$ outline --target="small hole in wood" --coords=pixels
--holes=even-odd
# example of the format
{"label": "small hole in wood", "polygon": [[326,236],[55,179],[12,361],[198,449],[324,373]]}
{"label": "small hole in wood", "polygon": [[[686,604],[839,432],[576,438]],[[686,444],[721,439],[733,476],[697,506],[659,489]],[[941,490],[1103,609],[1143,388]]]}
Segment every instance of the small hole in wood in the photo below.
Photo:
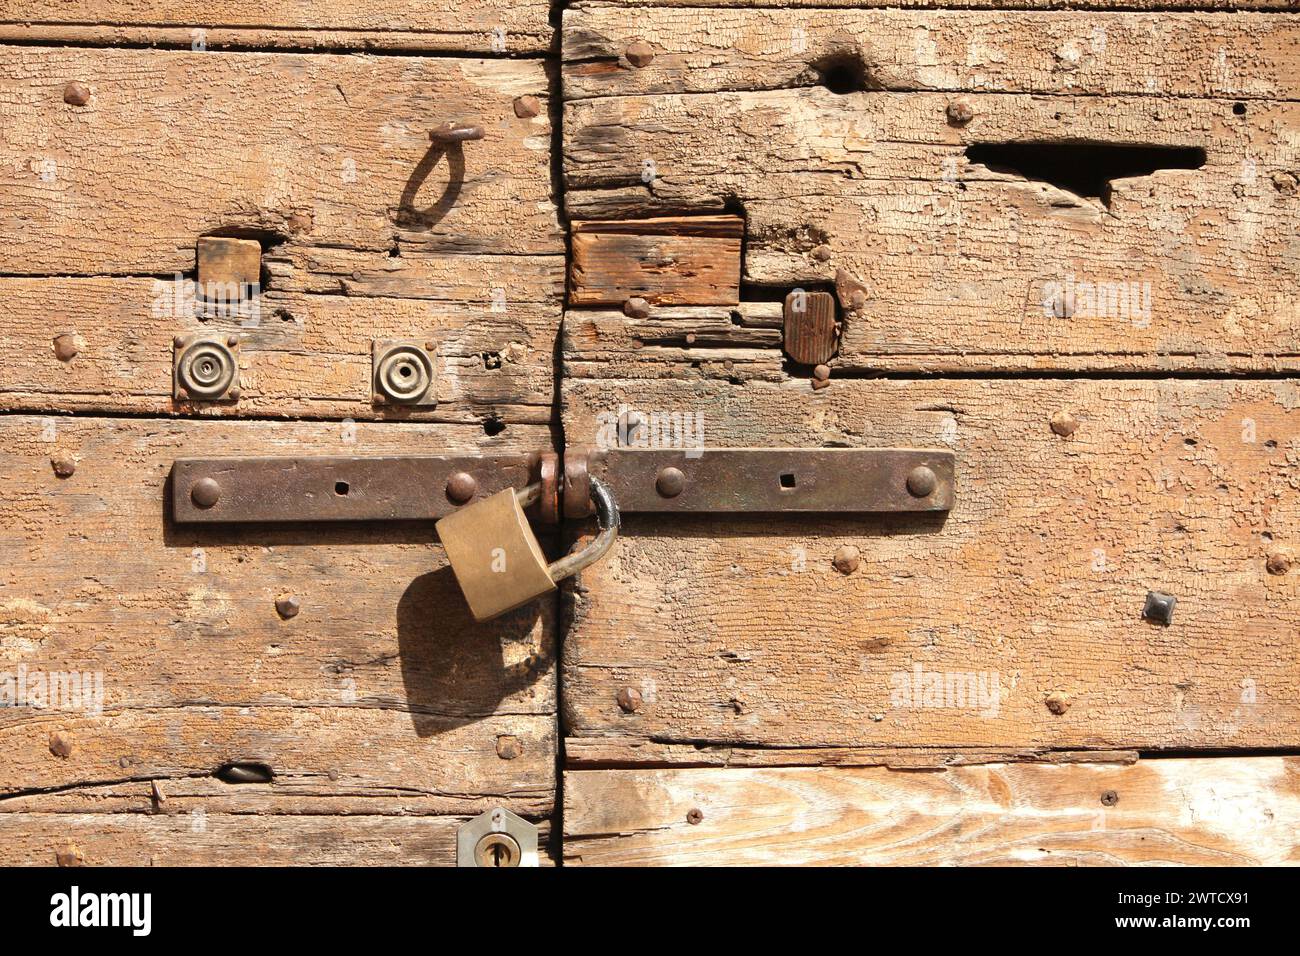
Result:
{"label": "small hole in wood", "polygon": [[780,487],[783,489],[792,489],[796,487],[796,476],[792,473],[784,473],[780,475]]}
{"label": "small hole in wood", "polygon": [[214,775],[223,782],[230,784],[257,783],[269,783],[273,777],[273,772],[270,766],[262,763],[252,762],[231,762],[218,767]]}
{"label": "small hole in wood", "polygon": [[347,496],[350,492],[350,486],[348,482],[342,481],[337,481],[334,486],[334,491],[337,496]]}
{"label": "small hole in wood", "polygon": [[1234,115],[1239,116],[1244,116],[1247,111],[1247,105],[1243,102],[1235,102],[1232,108]]}
{"label": "small hole in wood", "polygon": [[833,54],[812,64],[817,76],[818,83],[834,94],[841,95],[864,91],[870,87],[867,66],[861,55],[855,52]]}
{"label": "small hole in wood", "polygon": [[491,436],[496,436],[505,430],[506,425],[499,417],[489,417],[483,421],[483,430],[486,435]]}

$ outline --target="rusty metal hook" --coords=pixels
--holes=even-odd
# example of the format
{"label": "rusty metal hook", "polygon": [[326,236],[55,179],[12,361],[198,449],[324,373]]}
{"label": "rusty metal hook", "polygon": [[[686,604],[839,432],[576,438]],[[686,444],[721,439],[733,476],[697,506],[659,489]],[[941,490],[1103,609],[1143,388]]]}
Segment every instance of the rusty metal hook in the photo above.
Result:
{"label": "rusty metal hook", "polygon": [[430,137],[433,141],[445,143],[459,143],[474,140],[480,140],[484,138],[485,132],[482,126],[474,124],[463,124],[447,122],[430,131]]}

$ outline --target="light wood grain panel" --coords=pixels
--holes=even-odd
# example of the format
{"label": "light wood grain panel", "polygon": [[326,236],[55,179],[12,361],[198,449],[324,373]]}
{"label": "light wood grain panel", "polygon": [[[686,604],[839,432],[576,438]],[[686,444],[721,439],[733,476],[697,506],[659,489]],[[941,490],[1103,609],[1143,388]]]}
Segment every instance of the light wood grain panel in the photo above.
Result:
{"label": "light wood grain panel", "polygon": [[[276,791],[288,800],[305,795],[403,798],[435,806],[479,804],[492,793],[537,809],[552,798],[554,752],[554,605],[541,603],[487,626],[473,624],[429,522],[398,526],[173,527],[164,508],[167,475],[175,458],[316,455],[468,454],[546,449],[550,441],[547,427],[510,426],[491,439],[478,427],[448,425],[174,421],[169,420],[0,416],[0,672],[102,672],[102,713],[32,706],[1,710],[6,790],[117,784],[145,778],[207,776],[224,761],[263,760],[284,770]],[[51,751],[49,734],[66,729],[83,743],[66,759]],[[283,621],[274,603],[288,593],[300,599],[301,613]],[[501,757],[498,739],[517,736],[521,752]],[[55,475],[53,459],[76,466],[70,476]]]}
{"label": "light wood grain panel", "polygon": [[[571,444],[597,441],[600,424],[623,410],[701,413],[706,447],[949,447],[957,454],[956,506],[948,517],[796,516],[627,516],[613,555],[584,571],[572,598],[575,624],[564,642],[565,718],[569,735],[789,747],[1002,747],[1097,748],[1288,747],[1300,744],[1300,671],[1295,652],[1297,575],[1268,572],[1269,555],[1293,555],[1297,546],[1296,440],[1300,393],[1294,383],[1107,380],[833,380],[830,388],[813,393],[805,383],[567,380],[565,434]],[[1145,596],[1151,589],[1174,593],[1179,603],[1169,628],[1141,619]],[[831,565],[842,545],[860,549],[861,567],[847,576]],[[645,705],[626,714],[615,699],[624,686],[639,689]],[[1069,438],[1054,433],[1050,420],[1065,411],[1078,425]],[[924,688],[961,680],[933,704]],[[920,668],[922,694],[903,697]],[[1059,714],[1047,705],[1057,692],[1068,700]]]}
{"label": "light wood grain panel", "polygon": [[1135,764],[1003,765],[958,768],[935,773],[898,772],[882,768],[828,768],[577,771],[565,774],[564,858],[567,865],[868,865],[1046,865],[1050,866],[1179,865],[1209,866],[1294,865],[1300,861],[1300,767],[1296,758],[1236,757],[1139,761]]}
{"label": "light wood grain panel", "polygon": [[[566,201],[573,216],[612,217],[742,205],[747,221],[744,274],[751,286],[741,298],[816,286],[861,289],[859,300],[841,294],[843,333],[838,364],[853,369],[960,370],[964,369],[1117,368],[1157,372],[1171,366],[1209,370],[1291,367],[1300,351],[1300,303],[1295,292],[1300,271],[1297,131],[1300,115],[1293,103],[1254,101],[1240,117],[1227,100],[969,94],[976,117],[962,129],[945,121],[949,95],[865,93],[837,96],[822,88],[751,92],[604,97],[566,105]],[[1205,149],[1205,165],[1113,179],[1093,196],[968,157],[966,149],[989,143],[1077,141]],[[658,175],[650,186],[639,181],[645,160],[654,160]]]}
{"label": "light wood grain panel", "polygon": [[[11,866],[277,866],[454,866],[456,862],[456,831],[467,817],[317,816],[257,816],[188,812],[180,814],[0,814],[0,864]],[[549,825],[542,820],[538,839],[544,848],[549,839]],[[540,855],[541,866],[551,865],[545,849]]]}
{"label": "light wood grain panel", "polygon": [[378,5],[360,0],[187,0],[102,0],[53,6],[31,0],[8,0],[0,17],[0,40],[76,41],[94,43],[205,44],[209,50],[226,46],[306,48],[390,48],[515,53],[539,53],[547,51],[551,33],[547,0],[406,0]]}
{"label": "light wood grain panel", "polygon": [[[169,275],[193,268],[195,239],[218,230],[254,230],[271,241],[385,251],[408,235],[428,248],[447,252],[560,253],[562,246],[551,190],[550,127],[547,112],[521,120],[512,106],[519,95],[547,98],[548,80],[542,62],[522,60],[191,52],[18,46],[0,48],[0,101],[6,104],[0,151],[7,200],[0,211],[0,272],[10,274],[99,275],[104,274]],[[483,125],[486,139],[444,149],[430,142],[429,131],[448,121]],[[64,87],[73,80],[88,86],[91,96],[84,107],[64,103]]]}
{"label": "light wood grain panel", "polygon": [[[689,4],[660,6],[631,17],[626,6],[589,4],[567,9],[563,31],[566,100],[609,95],[773,89],[823,84],[836,65],[858,67],[866,89],[1241,98],[1294,99],[1300,89],[1300,20],[1264,14],[1134,13],[1031,11],[828,9],[741,9],[703,9]],[[629,44],[647,42],[655,57],[637,69],[625,58]]]}

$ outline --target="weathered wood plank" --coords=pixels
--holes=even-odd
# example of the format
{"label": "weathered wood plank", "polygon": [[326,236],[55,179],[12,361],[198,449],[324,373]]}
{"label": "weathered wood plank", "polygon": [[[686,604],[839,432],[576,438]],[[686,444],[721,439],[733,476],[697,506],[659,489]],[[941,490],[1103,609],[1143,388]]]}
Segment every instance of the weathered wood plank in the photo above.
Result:
{"label": "weathered wood plank", "polygon": [[[772,89],[856,81],[865,89],[888,90],[1293,99],[1300,93],[1300,19],[1262,14],[1165,13],[1161,15],[1070,11],[811,9],[704,9],[689,4],[662,6],[632,17],[625,6],[586,4],[566,9],[563,34],[566,100],[611,95]],[[630,43],[646,42],[654,53],[652,62],[634,69],[625,56]]]}
{"label": "weathered wood plank", "polygon": [[[182,303],[193,296],[188,281],[136,278],[0,278],[0,296],[6,304],[7,333],[0,343],[0,408],[27,410],[117,411],[158,414],[182,412],[219,416],[259,415],[406,419],[458,422],[549,422],[552,416],[554,340],[560,317],[564,262],[558,257],[447,256],[438,261],[394,259],[377,252],[346,274],[309,273],[320,287],[331,283],[345,293],[266,291],[255,313],[201,321]],[[173,336],[218,330],[241,336],[241,397],[237,403],[199,404],[172,398]],[[376,338],[404,338],[433,343],[438,405],[417,410],[372,404],[371,341]],[[66,360],[55,354],[55,339],[70,341],[77,353]],[[295,270],[283,276],[287,286],[306,272]],[[328,269],[338,269],[337,256],[319,260]],[[385,270],[381,261],[402,264]]]}
{"label": "weathered wood plank", "polygon": [[[715,8],[748,7],[792,7],[797,8],[880,7],[923,8],[937,6],[977,9],[984,8],[1011,9],[1055,9],[1062,5],[1061,0],[602,0],[607,4],[626,8],[678,6]],[[1070,0],[1069,6],[1074,9],[1105,11],[1109,9],[1170,11],[1175,10],[1290,10],[1295,8],[1297,0]]]}
{"label": "weathered wood plank", "polygon": [[622,305],[628,298],[639,297],[653,304],[680,305],[732,304],[738,302],[744,221],[734,216],[708,216],[700,217],[667,217],[617,222],[578,222],[572,223],[569,303],[574,306]]}
{"label": "weathered wood plank", "polygon": [[[1300,110],[1294,103],[1252,102],[1239,117],[1230,103],[1205,100],[969,94],[976,118],[960,129],[945,121],[948,95],[871,93],[837,96],[822,88],[694,95],[628,96],[576,101],[566,105],[566,201],[573,216],[598,218],[742,204],[747,220],[744,273],[750,283],[783,289],[840,283],[861,293],[841,300],[845,312],[839,363],[842,367],[920,369],[1114,367],[1160,371],[1168,359],[1190,368],[1287,367],[1300,352],[1300,256],[1297,252]],[[1205,149],[1203,169],[1165,169],[1084,186],[1069,181],[1099,167],[1091,154],[1062,158],[1028,174],[974,160],[965,152],[982,144],[1044,142],[1078,150],[1077,142]],[[638,174],[647,158],[654,161],[658,177],[644,185]],[[1172,154],[1155,162],[1186,162]]]}
{"label": "weathered wood plank", "polygon": [[[273,243],[387,250],[406,237],[438,252],[559,254],[562,244],[551,188],[548,80],[542,62],[521,60],[233,53],[218,56],[185,51],[0,47],[0,102],[6,103],[0,150],[7,199],[0,211],[0,273],[35,275],[169,275],[193,269],[195,241],[201,234],[247,230]],[[448,121],[481,124],[486,139],[444,149],[430,141],[429,131]],[[536,96],[543,105],[538,116],[517,117],[513,100],[524,95]],[[86,106],[64,103],[65,86],[74,80],[90,88]]]}
{"label": "weathered wood plank", "polygon": [[767,748],[701,744],[677,744],[631,738],[570,738],[565,740],[565,764],[569,769],[616,768],[648,769],[655,767],[724,767],[728,768],[832,766],[846,767],[877,766],[899,769],[939,769],[956,766],[1029,761],[1052,763],[1094,762],[1131,763],[1139,759],[1136,751],[1052,751],[1027,748],[1021,750],[968,748],[960,750],[925,748]]}
{"label": "weathered wood plank", "polygon": [[[949,446],[957,455],[956,507],[944,518],[627,516],[614,554],[582,572],[564,645],[565,725],[569,735],[794,747],[999,747],[1072,748],[1287,747],[1300,744],[1300,677],[1292,640],[1300,621],[1296,574],[1269,573],[1268,556],[1293,554],[1298,532],[1296,440],[1300,400],[1296,383],[1104,380],[832,380],[832,387],[814,393],[803,383],[568,380],[564,386],[566,438],[572,445],[597,441],[603,423],[623,409],[702,414],[705,447]],[[1144,598],[1150,588],[1174,593],[1179,602],[1170,628],[1141,620]],[[846,576],[831,565],[838,548],[859,548],[862,567]],[[626,686],[640,690],[644,705],[625,714],[615,697]],[[1056,693],[1066,694],[1065,707],[1048,706]]]}
{"label": "weathered wood plank", "polygon": [[[318,816],[258,816],[194,811],[177,814],[0,814],[0,865],[77,866],[450,866],[456,865],[456,831],[468,817]],[[549,843],[549,822],[539,821],[539,843]],[[550,855],[544,848],[539,855],[542,867],[551,865]]]}
{"label": "weathered wood plank", "polygon": [[32,0],[8,0],[0,17],[0,40],[47,41],[69,40],[86,43],[129,43],[201,45],[214,50],[225,46],[305,48],[388,48],[510,53],[544,53],[551,38],[547,0],[472,0],[466,3],[449,0],[400,0],[380,6],[361,0],[186,0],[99,0],[55,7]]}
{"label": "weathered wood plank", "polygon": [[[1296,865],[1300,860],[1300,760],[1275,756],[1142,760],[1135,764],[1015,764],[957,768],[935,773],[896,772],[883,768],[827,768],[573,771],[565,773],[564,860],[570,865]],[[1101,799],[1109,791],[1116,799],[1110,806]]]}
{"label": "weathered wood plank", "polygon": [[[551,440],[546,426],[511,426],[492,438],[476,427],[410,424],[231,422],[4,415],[0,423],[0,672],[102,672],[102,714],[77,712],[69,729],[85,743],[68,759],[51,753],[49,733],[65,728],[63,710],[0,707],[5,790],[113,783],[153,776],[207,775],[226,760],[263,759],[284,768],[283,794],[372,795],[479,804],[484,793],[523,801],[534,809],[552,798],[554,752],[554,605],[538,604],[486,627],[473,624],[429,523],[397,527],[171,527],[163,504],[167,473],[177,457],[438,454],[544,450]],[[301,612],[283,621],[274,605],[286,593],[299,598]],[[521,751],[505,758],[497,750],[500,736],[517,736]]]}

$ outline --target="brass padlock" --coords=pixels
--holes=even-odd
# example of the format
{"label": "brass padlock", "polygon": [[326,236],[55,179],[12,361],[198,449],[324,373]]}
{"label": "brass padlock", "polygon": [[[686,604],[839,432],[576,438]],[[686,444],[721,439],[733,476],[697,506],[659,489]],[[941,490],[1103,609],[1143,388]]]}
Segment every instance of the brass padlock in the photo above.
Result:
{"label": "brass padlock", "polygon": [[600,533],[588,547],[548,565],[522,509],[540,497],[540,484],[520,490],[508,489],[460,509],[436,522],[436,528],[458,582],[476,622],[488,621],[555,589],[557,582],[580,571],[606,554],[617,536],[620,522],[617,507],[608,488],[596,478],[589,479]]}

